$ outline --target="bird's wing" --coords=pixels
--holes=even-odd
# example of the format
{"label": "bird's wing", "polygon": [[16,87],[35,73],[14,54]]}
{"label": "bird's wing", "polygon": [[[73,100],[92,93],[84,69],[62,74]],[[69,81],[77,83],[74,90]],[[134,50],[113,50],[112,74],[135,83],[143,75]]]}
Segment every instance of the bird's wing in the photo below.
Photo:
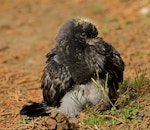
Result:
{"label": "bird's wing", "polygon": [[43,89],[43,93],[44,103],[45,103],[50,106],[58,106],[60,105],[60,101],[61,99],[65,94],[72,86],[73,82],[70,73],[67,68],[60,63],[59,64],[59,60],[57,56],[56,51],[54,48],[50,53],[47,54],[47,63],[45,68],[44,71],[42,78],[42,82],[41,87]]}
{"label": "bird's wing", "polygon": [[109,97],[113,103],[116,99],[117,95],[116,91],[117,92],[119,86],[119,82],[122,82],[123,80],[124,63],[118,52],[109,44],[105,42],[101,39],[99,39],[99,41],[90,46],[86,51],[86,56],[85,54],[87,61],[86,59],[87,64],[89,67],[91,72],[94,73],[97,71],[98,71],[99,77],[101,81],[102,84],[105,84],[106,80],[106,75],[108,72],[108,79],[107,83],[109,87]]}
{"label": "bird's wing", "polygon": [[108,72],[109,76],[109,79],[113,79],[114,81],[118,83],[118,82],[122,82],[123,80],[124,63],[118,52],[109,44],[104,41],[100,38],[99,37],[99,41],[96,43],[94,43],[94,46],[90,46],[90,47],[87,53],[88,53],[89,58],[86,59],[91,59],[89,63],[88,63],[90,70],[94,71],[96,70],[98,71],[101,78],[105,77],[105,76]]}
{"label": "bird's wing", "polygon": [[106,53],[106,63],[105,67],[109,74],[110,73],[115,79],[116,80],[118,81],[116,82],[122,82],[123,80],[123,79],[124,63],[120,55],[114,47],[102,40],[101,42],[102,42],[105,47]]}

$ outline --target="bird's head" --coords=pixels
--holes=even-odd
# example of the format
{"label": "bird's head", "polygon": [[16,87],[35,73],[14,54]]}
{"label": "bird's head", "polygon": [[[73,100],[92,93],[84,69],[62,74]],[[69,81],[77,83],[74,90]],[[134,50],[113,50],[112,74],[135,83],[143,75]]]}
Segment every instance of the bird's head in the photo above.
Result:
{"label": "bird's head", "polygon": [[61,45],[65,46],[66,42],[68,45],[68,43],[73,46],[82,46],[84,47],[88,45],[89,38],[90,39],[92,39],[97,37],[98,33],[98,32],[94,24],[93,24],[89,21],[85,19],[79,18],[75,18],[73,19],[72,19],[66,22],[60,29],[57,36],[56,37],[56,41],[58,46],[62,46]]}

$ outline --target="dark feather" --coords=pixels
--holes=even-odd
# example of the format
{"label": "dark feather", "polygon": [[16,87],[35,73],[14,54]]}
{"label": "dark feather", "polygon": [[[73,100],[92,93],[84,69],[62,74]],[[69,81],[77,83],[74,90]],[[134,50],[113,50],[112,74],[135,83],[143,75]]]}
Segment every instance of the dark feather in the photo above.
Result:
{"label": "dark feather", "polygon": [[45,104],[39,103],[34,103],[30,105],[24,105],[21,110],[20,113],[22,115],[26,115],[30,117],[46,116],[47,116],[51,113],[47,111],[46,108]]}
{"label": "dark feather", "polygon": [[43,89],[43,93],[44,103],[45,103],[50,106],[56,106],[58,107],[60,105],[60,101],[61,99],[71,88],[73,84],[73,80],[72,80],[70,72],[69,72],[67,67],[66,67],[60,63],[55,49],[54,49],[49,53],[47,55],[47,63],[45,68],[44,71],[42,79],[42,83],[41,88]]}

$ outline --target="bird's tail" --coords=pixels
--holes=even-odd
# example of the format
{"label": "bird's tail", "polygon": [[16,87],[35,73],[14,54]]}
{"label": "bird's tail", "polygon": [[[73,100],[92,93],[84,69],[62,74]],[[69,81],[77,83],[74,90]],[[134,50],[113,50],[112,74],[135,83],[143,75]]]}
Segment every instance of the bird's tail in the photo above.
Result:
{"label": "bird's tail", "polygon": [[30,117],[47,116],[51,113],[51,111],[47,109],[46,105],[43,103],[33,103],[30,105],[24,105],[20,111],[20,115],[26,115]]}

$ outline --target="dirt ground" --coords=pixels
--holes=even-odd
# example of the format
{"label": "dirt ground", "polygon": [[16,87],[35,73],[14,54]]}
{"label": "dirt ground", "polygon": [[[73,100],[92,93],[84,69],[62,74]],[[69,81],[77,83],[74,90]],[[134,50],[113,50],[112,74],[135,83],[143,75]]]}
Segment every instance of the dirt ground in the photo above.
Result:
{"label": "dirt ground", "polygon": [[[150,78],[150,0],[114,0],[113,2],[109,0],[75,0],[73,1],[61,0],[0,0],[0,130],[11,129],[27,129],[19,127],[18,122],[20,119],[19,111],[24,103],[25,104],[29,101],[42,102],[42,92],[40,88],[40,80],[42,75],[42,71],[45,65],[46,60],[45,56],[51,49],[55,47],[55,37],[60,26],[67,20],[76,17],[82,17],[90,19],[97,25],[99,32],[99,36],[103,37],[104,40],[112,44],[120,53],[126,65],[124,75],[125,79],[130,78],[132,81],[136,75],[134,70],[139,67],[147,68],[146,73],[147,78]],[[133,122],[132,124],[132,128],[141,130],[142,129],[150,129],[150,105],[149,100],[146,100],[149,94],[143,96],[142,103],[143,103],[145,116],[142,123],[135,127]],[[128,124],[124,125],[123,124],[112,128],[113,129],[128,129]],[[32,123],[38,124],[39,118]],[[47,129],[44,126],[35,129]],[[33,129],[31,126],[28,129]],[[42,120],[47,118],[43,118]]]}

